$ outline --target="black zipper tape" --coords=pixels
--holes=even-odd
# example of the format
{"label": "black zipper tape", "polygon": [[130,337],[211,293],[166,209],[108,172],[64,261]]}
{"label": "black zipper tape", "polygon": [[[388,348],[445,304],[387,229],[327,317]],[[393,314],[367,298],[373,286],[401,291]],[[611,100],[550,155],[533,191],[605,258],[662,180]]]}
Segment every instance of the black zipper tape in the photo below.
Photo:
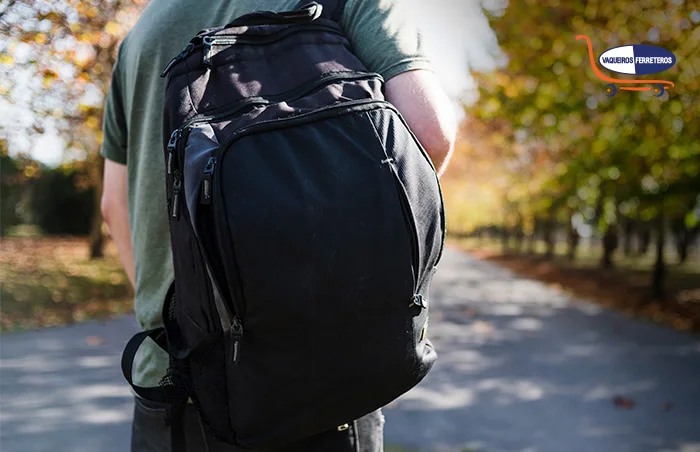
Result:
{"label": "black zipper tape", "polygon": [[[215,41],[221,39],[222,45],[246,44],[247,45],[263,45],[272,43],[283,39],[289,35],[302,32],[324,32],[344,36],[342,32],[332,27],[317,25],[307,25],[302,28],[298,27],[289,27],[269,35],[256,37],[236,35],[214,35],[221,30],[215,30],[209,34],[197,36],[191,39],[185,48],[169,62],[161,73],[159,77],[166,77],[173,67],[200,48],[204,48],[203,57],[203,62],[208,66],[211,61],[211,45],[219,45]],[[224,44],[224,39],[230,40],[231,44]],[[207,59],[207,52],[209,55]]]}
{"label": "black zipper tape", "polygon": [[185,130],[201,122],[215,122],[224,120],[235,116],[240,113],[247,107],[261,105],[269,105],[283,101],[290,103],[301,99],[316,91],[321,89],[331,84],[336,81],[356,81],[376,79],[383,83],[383,79],[380,74],[363,72],[349,71],[337,71],[328,73],[317,79],[308,82],[298,87],[283,93],[272,95],[268,95],[246,98],[218,108],[210,111],[201,113],[191,118],[180,126],[180,130]]}
{"label": "black zipper tape", "polygon": [[409,231],[411,246],[411,254],[413,265],[414,273],[413,277],[414,281],[414,286],[413,290],[414,294],[418,291],[420,282],[420,256],[419,239],[415,219],[405,187],[399,176],[398,168],[392,158],[388,163],[395,181],[399,198],[401,203],[404,216]]}

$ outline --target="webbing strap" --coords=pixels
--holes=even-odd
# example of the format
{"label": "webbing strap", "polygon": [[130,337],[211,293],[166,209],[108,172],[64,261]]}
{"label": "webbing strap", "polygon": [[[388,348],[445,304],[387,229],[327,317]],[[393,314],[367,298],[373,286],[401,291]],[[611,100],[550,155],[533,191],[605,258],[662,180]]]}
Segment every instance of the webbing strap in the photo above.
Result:
{"label": "webbing strap", "polygon": [[147,338],[151,338],[157,344],[166,351],[168,350],[166,335],[163,327],[145,331],[136,334],[132,337],[127,344],[122,355],[121,363],[123,375],[136,394],[145,399],[161,403],[167,403],[175,398],[179,392],[173,387],[142,387],[134,384],[132,375],[134,360],[137,352],[141,345]]}

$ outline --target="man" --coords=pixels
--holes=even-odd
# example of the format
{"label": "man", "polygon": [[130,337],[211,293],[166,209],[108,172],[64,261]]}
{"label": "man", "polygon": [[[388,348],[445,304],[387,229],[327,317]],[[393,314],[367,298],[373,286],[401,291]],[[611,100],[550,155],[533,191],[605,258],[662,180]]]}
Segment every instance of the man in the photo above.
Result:
{"label": "man", "polygon": [[[152,0],[121,46],[105,110],[103,154],[106,158],[102,210],[130,281],[135,286],[135,312],[142,327],[149,329],[160,325],[162,304],[173,274],[165,194],[162,136],[162,117],[164,82],[158,75],[167,62],[200,30],[224,24],[243,14],[260,9],[283,11],[294,9],[299,0],[231,0],[227,1],[171,0]],[[444,169],[453,145],[456,126],[451,104],[437,82],[428,61],[421,53],[418,34],[407,18],[406,5],[399,0],[347,0],[340,21],[354,52],[370,71],[381,73],[386,81],[386,98],[398,108],[440,172]],[[285,451],[340,451],[333,445],[351,435],[358,451],[382,451],[382,415],[378,410],[357,421],[357,431],[329,431],[288,447]],[[132,450],[136,452],[169,450],[170,432],[164,421],[165,408],[137,398],[132,437]],[[135,363],[134,382],[141,386],[156,386],[167,367],[167,356],[153,344],[147,342]],[[186,417],[186,435],[189,450],[232,451],[232,447],[220,443],[209,435],[199,422],[193,407],[189,407]]]}

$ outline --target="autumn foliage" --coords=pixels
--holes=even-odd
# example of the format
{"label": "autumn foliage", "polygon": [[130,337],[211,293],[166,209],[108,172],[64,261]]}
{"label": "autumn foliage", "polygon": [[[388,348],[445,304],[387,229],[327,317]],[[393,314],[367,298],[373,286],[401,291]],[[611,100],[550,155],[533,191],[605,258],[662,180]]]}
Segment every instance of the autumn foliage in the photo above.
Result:
{"label": "autumn foliage", "polygon": [[[467,118],[462,127],[458,155],[445,183],[452,231],[470,233],[497,232],[511,251],[524,251],[530,238],[545,240],[550,257],[556,240],[568,241],[570,258],[574,258],[581,233],[600,238],[603,250],[601,266],[614,266],[613,254],[620,246],[626,253],[645,252],[653,238],[658,256],[652,285],[657,296],[662,296],[665,267],[663,250],[673,241],[680,261],[687,259],[689,247],[700,231],[700,85],[700,13],[697,1],[646,0],[637,2],[600,0],[582,2],[520,0],[510,2],[507,8],[490,20],[505,57],[503,66],[493,73],[475,73],[480,93],[479,101],[465,108]],[[575,39],[579,33],[590,37],[597,55],[614,46],[645,43],[663,47],[675,53],[678,63],[669,70],[646,78],[663,78],[676,84],[661,97],[654,97],[651,92],[619,91],[615,97],[607,97],[604,82],[597,78],[589,64],[586,42]],[[607,75],[618,78],[631,78],[602,69]]]}

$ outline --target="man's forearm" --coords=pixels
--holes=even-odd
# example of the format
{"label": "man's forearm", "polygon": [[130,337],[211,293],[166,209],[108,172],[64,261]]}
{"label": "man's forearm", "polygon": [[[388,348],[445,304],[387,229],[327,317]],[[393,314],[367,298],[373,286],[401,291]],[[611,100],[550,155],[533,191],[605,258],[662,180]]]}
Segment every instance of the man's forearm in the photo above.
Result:
{"label": "man's forearm", "polygon": [[132,287],[135,287],[135,271],[129,221],[127,190],[127,175],[126,166],[105,159],[104,176],[104,187],[101,206],[102,214],[119,254],[121,261]]}
{"label": "man's forearm", "polygon": [[121,261],[128,278],[132,286],[135,287],[135,271],[133,255],[133,249],[131,239],[127,212],[111,215],[113,219],[107,222],[110,233],[118,252]]}

